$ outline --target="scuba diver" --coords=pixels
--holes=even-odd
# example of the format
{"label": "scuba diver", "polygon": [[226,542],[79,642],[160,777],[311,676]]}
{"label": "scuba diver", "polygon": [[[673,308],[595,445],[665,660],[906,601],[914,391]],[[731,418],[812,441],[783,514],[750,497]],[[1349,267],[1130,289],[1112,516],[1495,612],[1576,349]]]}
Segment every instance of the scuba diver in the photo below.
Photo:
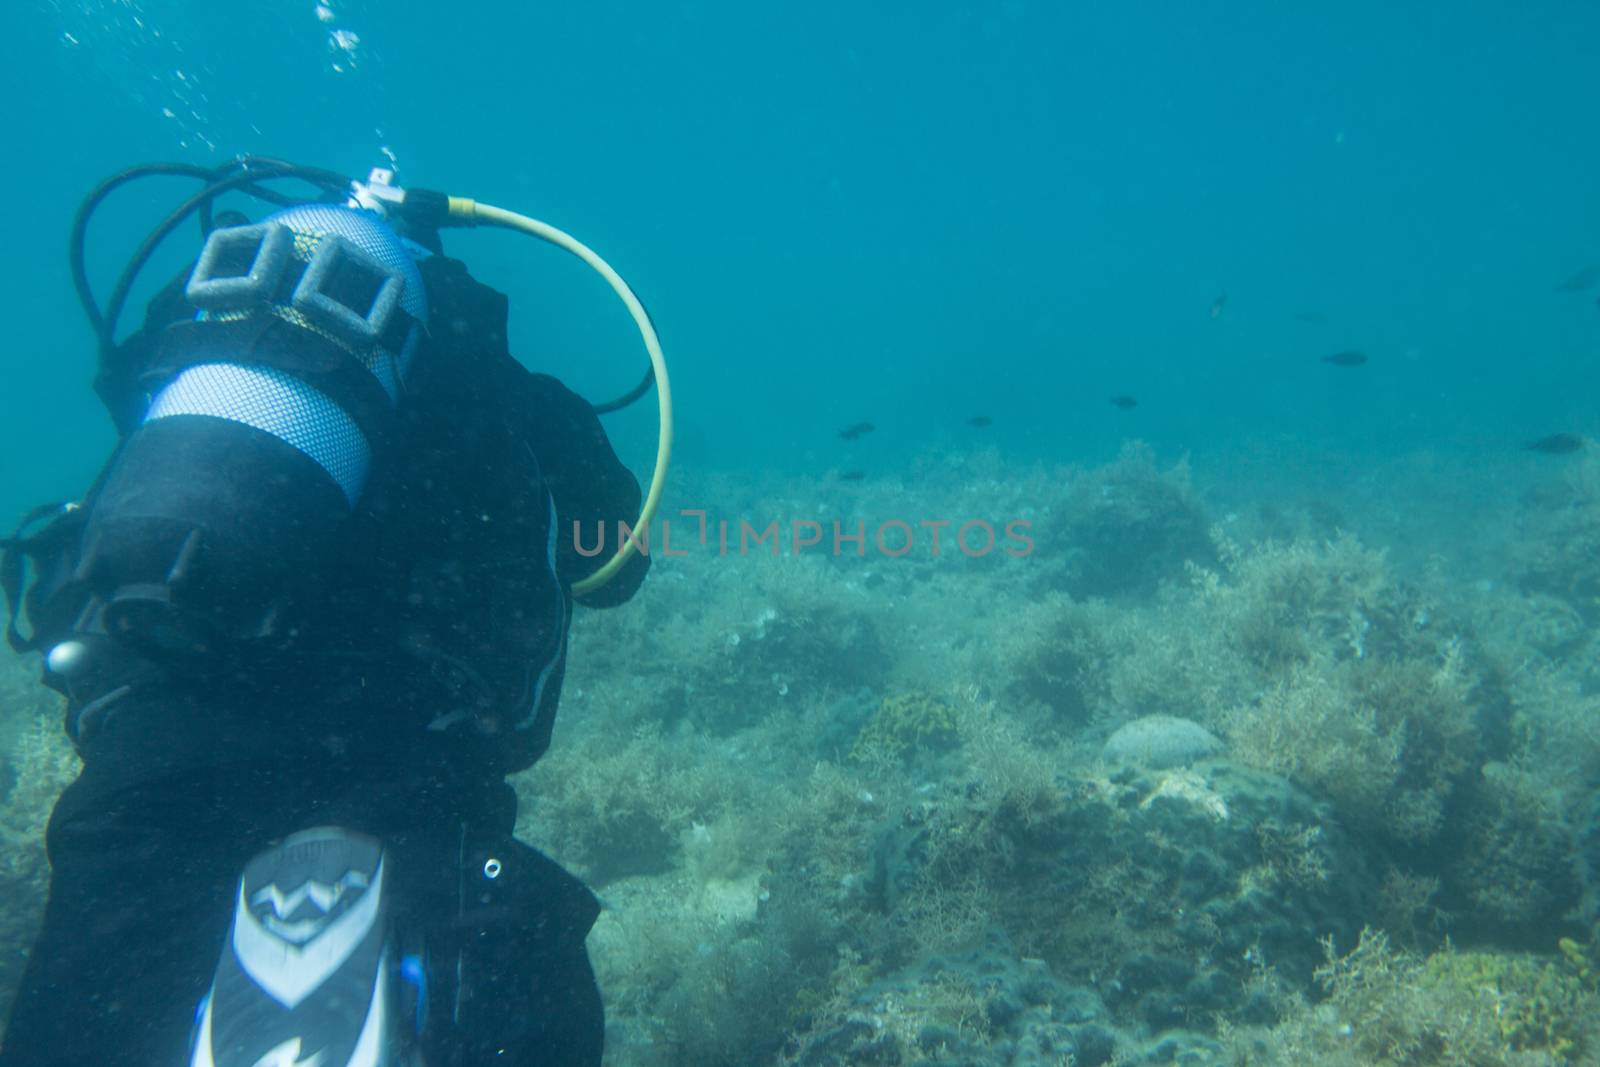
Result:
{"label": "scuba diver", "polygon": [[[573,605],[609,607],[629,599],[650,563],[635,532],[598,554],[577,551],[576,529],[644,530],[659,499],[672,437],[667,377],[655,330],[633,292],[597,255],[561,231],[501,208],[396,185],[386,170],[363,180],[252,156],[213,169],[166,163],[135,168],[102,183],[81,207],[72,238],[73,276],[101,346],[97,390],[119,430],[115,452],[81,501],[37,509],[5,546],[3,578],[13,647],[44,653],[44,683],[66,695],[66,726],[83,768],[55,805],[46,834],[52,877],[45,917],[0,1045],[0,1067],[297,1067],[599,1064],[603,1007],[584,944],[599,905],[578,878],[512,836],[517,800],[504,775],[529,767],[550,744]],[[572,251],[602,274],[631,311],[651,359],[650,373],[627,397],[595,406],[509,355],[506,299],[442,253],[440,228],[483,224],[520,230]],[[139,247],[102,310],[84,272],[84,231],[99,203],[127,182],[158,174],[203,182]],[[116,323],[140,270],[178,225],[197,215],[204,240],[196,260],[151,300],[142,328],[119,342]],[[597,416],[641,397],[655,385],[662,427],[648,498],[614,453]],[[224,193],[251,195],[275,208],[257,222],[215,205]],[[274,183],[309,182],[315,195],[296,199]]]}

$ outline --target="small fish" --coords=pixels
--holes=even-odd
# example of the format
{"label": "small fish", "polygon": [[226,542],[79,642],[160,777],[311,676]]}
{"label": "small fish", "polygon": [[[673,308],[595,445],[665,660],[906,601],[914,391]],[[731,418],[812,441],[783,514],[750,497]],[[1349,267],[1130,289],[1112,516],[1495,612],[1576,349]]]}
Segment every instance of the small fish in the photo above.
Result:
{"label": "small fish", "polygon": [[1209,308],[1209,319],[1214,320],[1219,319],[1223,313],[1227,303],[1228,297],[1226,293],[1222,293],[1214,299]]}
{"label": "small fish", "polygon": [[1138,406],[1139,402],[1137,398],[1133,396],[1124,394],[1121,394],[1110,397],[1110,403],[1114,406],[1123,410],[1129,410]]}
{"label": "small fish", "polygon": [[1525,444],[1523,449],[1549,455],[1562,455],[1574,453],[1584,447],[1586,441],[1581,435],[1570,433],[1557,433]]}
{"label": "small fish", "polygon": [[1345,350],[1321,357],[1320,361],[1341,367],[1352,368],[1360,366],[1368,362],[1368,358],[1365,353],[1353,350]]}
{"label": "small fish", "polygon": [[977,428],[986,428],[992,425],[993,419],[986,415],[975,415],[966,420],[967,425]]}
{"label": "small fish", "polygon": [[1326,322],[1326,317],[1323,313],[1315,311],[1301,311],[1294,313],[1293,318],[1297,321],[1312,324],[1320,324]]}
{"label": "small fish", "polygon": [[1600,284],[1600,265],[1588,265],[1577,270],[1565,280],[1554,287],[1554,292],[1561,293],[1581,293],[1593,288],[1596,284]]}
{"label": "small fish", "polygon": [[840,473],[838,476],[841,481],[852,482],[858,482],[863,480],[865,476],[864,472],[860,470],[848,470]]}
{"label": "small fish", "polygon": [[875,431],[875,426],[868,422],[859,422],[839,431],[839,437],[845,440],[853,441],[866,434]]}

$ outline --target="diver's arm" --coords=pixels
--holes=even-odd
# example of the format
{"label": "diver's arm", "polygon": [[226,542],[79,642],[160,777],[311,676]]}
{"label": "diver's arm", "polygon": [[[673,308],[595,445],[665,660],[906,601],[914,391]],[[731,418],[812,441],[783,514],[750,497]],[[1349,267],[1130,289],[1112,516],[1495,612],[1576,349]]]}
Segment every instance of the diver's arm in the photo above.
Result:
{"label": "diver's arm", "polygon": [[[592,406],[553,377],[528,372],[510,355],[507,342],[508,298],[471,277],[461,262],[437,255],[420,264],[432,302],[429,338],[418,360],[417,375],[435,366],[443,377],[433,388],[467,390],[472,394],[463,402],[466,410],[494,407],[515,423],[517,436],[529,442],[557,507],[557,562],[560,579],[569,586],[601,568],[617,550],[617,522],[632,523],[638,516],[641,496],[637,481],[616,456]],[[577,600],[585,606],[606,607],[624,603],[640,585],[649,567],[649,558],[638,553],[605,586]],[[595,545],[598,523],[605,523],[605,550],[588,557],[576,552],[573,522],[580,522],[586,547]]]}
{"label": "diver's arm", "polygon": [[[639,513],[642,492],[636,479],[617,457],[591,405],[551,376],[534,374],[530,392],[536,399],[534,448],[557,508],[557,564],[563,581],[571,585],[596,571],[614,555],[619,545],[618,523],[632,525]],[[611,581],[576,601],[588,607],[611,607],[626,602],[640,586],[650,566],[649,556],[636,551]],[[588,556],[578,553],[577,534],[581,530],[582,544],[592,551],[604,530],[602,551]]]}

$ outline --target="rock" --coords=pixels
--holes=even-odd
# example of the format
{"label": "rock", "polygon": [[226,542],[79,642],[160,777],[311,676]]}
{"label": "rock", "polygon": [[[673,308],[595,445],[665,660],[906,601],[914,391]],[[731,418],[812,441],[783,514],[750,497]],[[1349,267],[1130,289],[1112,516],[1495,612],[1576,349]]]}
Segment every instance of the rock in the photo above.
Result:
{"label": "rock", "polygon": [[[1263,963],[1291,987],[1315,993],[1314,971],[1323,961],[1322,937],[1333,935],[1336,944],[1353,944],[1378,897],[1382,872],[1326,804],[1281,778],[1214,758],[1191,768],[1136,771],[1125,785],[1102,778],[1063,781],[1058,807],[1028,811],[986,804],[955,784],[928,792],[916,810],[891,821],[878,841],[873,905],[891,916],[933,891],[955,898],[970,891],[967,872],[980,871],[986,904],[1005,916],[1007,936],[1037,946],[1056,984],[1037,982],[1025,971],[1012,989],[1025,1006],[1049,1001],[1054,1019],[1063,1021],[1064,986],[1095,991],[1109,1013],[1081,1019],[1129,1033],[1188,1024],[1175,1009],[1194,1000],[1233,1023],[1260,1013],[1248,996]],[[990,980],[968,964],[963,973]],[[1021,1039],[1014,1014],[1009,1029]]]}
{"label": "rock", "polygon": [[814,1013],[788,1038],[787,1061],[806,1067],[882,1067],[887,1064],[934,1063],[943,1065],[1026,1064],[1058,1062],[1067,1057],[1087,1067],[1112,1060],[1119,1040],[1115,1030],[1089,1021],[1106,1018],[1106,1006],[1093,990],[1060,981],[1041,960],[1025,958],[998,932],[971,952],[929,958],[882,977],[857,993],[848,1005]]}
{"label": "rock", "polygon": [[1163,769],[1184,766],[1216,754],[1222,750],[1222,742],[1203,727],[1192,721],[1172,716],[1152,715],[1131,721],[1114,732],[1102,748],[1101,759],[1111,765],[1132,764],[1151,769]]}
{"label": "rock", "polygon": [[1091,1024],[1080,1027],[1073,1035],[1076,1053],[1072,1062],[1090,1067],[1097,1067],[1110,1061],[1116,1053],[1116,1037],[1110,1030],[1102,1026]]}

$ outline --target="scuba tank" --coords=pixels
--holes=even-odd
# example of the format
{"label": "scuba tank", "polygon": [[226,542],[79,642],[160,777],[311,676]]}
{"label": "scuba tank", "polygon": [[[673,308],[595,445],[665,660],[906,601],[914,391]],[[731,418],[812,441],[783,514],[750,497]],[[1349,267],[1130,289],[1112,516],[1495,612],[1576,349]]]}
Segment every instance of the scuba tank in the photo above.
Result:
{"label": "scuba tank", "polygon": [[77,629],[116,636],[156,660],[208,658],[240,643],[271,643],[292,628],[293,592],[314,579],[340,524],[357,506],[427,318],[427,297],[413,255],[385,222],[366,211],[313,203],[277,212],[258,224],[213,230],[184,288],[184,299],[198,310],[192,321],[168,326],[141,378],[151,398],[140,424],[127,436],[108,467],[88,508],[80,556],[73,577],[90,595]]}
{"label": "scuba tank", "polygon": [[[391,428],[428,315],[428,298],[417,261],[429,255],[371,210],[311,202],[287,207],[254,224],[212,229],[192,269],[158,298],[151,323],[110,355],[101,391],[130,425],[87,498],[57,519],[71,530],[50,532],[58,553],[44,560],[40,582],[29,594],[36,632],[27,642],[46,650],[46,683],[65,692],[76,708],[90,708],[123,679],[162,669],[199,677],[269,664],[289,651],[340,553],[333,550],[343,526],[360,503],[376,456],[395,447]],[[77,737],[85,722],[81,710],[68,724]]]}
{"label": "scuba tank", "polygon": [[[501,643],[503,615],[527,631],[515,602],[482,612],[483,593],[453,583],[464,532],[446,528],[504,508],[511,492],[528,515],[504,536],[545,530],[550,536],[490,546],[527,575],[499,584],[513,597],[553,580],[554,518],[516,412],[483,418],[483,405],[514,409],[530,377],[504,350],[504,298],[471,280],[458,263],[437,253],[440,227],[490,225],[513,229],[562,247],[602,275],[632,314],[652,362],[639,386],[593,412],[615,411],[656,387],[661,421],[654,475],[633,532],[610,559],[569,586],[579,598],[607,583],[642,549],[639,539],[661,498],[671,443],[670,392],[658,339],[643,305],[609,265],[571,236],[536,220],[471,200],[398,187],[382,168],[362,183],[330,171],[246,156],[217,168],[151,163],[111,177],[84,199],[70,244],[73,278],[101,349],[96,388],[120,432],[119,446],[82,502],[37,509],[4,547],[0,582],[13,615],[6,634],[14,649],[45,652],[44,682],[68,695],[68,731],[79,742],[102,710],[148,680],[216,680],[271,687],[307,678],[329,663],[357,664],[353,684],[408,686],[389,666],[395,650],[462,698],[466,722],[492,705],[479,727],[527,723],[543,686],[519,665],[546,652],[539,634]],[[206,184],[162,221],[137,249],[102,308],[91,292],[83,259],[87,223],[104,198],[130,181],[151,176],[197,177]],[[197,214],[206,240],[193,266],[157,295],[143,328],[121,341],[115,329],[139,271],[177,226]],[[476,627],[407,633],[405,616],[426,610],[418,582],[481,607]],[[427,454],[453,435],[454,417],[508,431],[482,441],[471,470],[436,469]],[[258,222],[212,213],[223,193],[249,194],[281,209]],[[432,299],[443,324],[426,361],[417,359]],[[267,184],[288,178],[315,186],[317,199],[302,203]],[[498,325],[477,327],[452,311],[468,305],[498,313]],[[421,531],[440,557],[419,562],[404,536]],[[505,387],[469,381],[481,368],[502,364]],[[33,626],[26,635],[15,624],[20,608]]]}

